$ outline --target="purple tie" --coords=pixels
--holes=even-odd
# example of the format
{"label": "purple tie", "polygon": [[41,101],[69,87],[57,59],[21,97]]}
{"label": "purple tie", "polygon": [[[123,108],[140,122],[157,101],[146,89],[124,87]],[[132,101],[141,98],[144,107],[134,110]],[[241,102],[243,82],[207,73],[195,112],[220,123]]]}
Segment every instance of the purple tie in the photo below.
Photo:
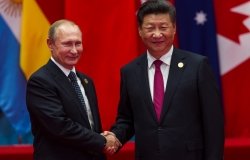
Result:
{"label": "purple tie", "polygon": [[162,108],[164,96],[164,86],[163,77],[161,72],[160,67],[163,62],[160,60],[155,60],[154,63],[155,67],[154,84],[154,93],[153,100],[154,106],[158,120],[158,121],[160,120],[160,116]]}

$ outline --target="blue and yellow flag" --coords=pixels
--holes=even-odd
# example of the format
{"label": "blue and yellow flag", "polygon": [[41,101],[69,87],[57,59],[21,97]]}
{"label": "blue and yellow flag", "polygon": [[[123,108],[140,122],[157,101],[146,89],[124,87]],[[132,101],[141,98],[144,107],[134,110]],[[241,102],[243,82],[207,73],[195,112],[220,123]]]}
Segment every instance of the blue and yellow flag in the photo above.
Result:
{"label": "blue and yellow flag", "polygon": [[[0,113],[1,111],[0,122],[1,123],[0,132],[1,137],[0,140],[0,144],[9,143],[15,143],[19,140],[17,138],[30,132],[30,125],[29,118],[25,103],[26,79],[20,66],[20,33],[21,11],[22,6],[21,2],[17,2],[5,0],[6,1],[1,1],[0,6],[0,46],[1,50],[0,55],[0,76],[1,74],[0,83]],[[7,133],[9,132],[14,131],[14,133]]]}
{"label": "blue and yellow flag", "polygon": [[30,121],[26,105],[26,86],[27,80],[32,73],[48,61],[50,54],[46,44],[47,34],[50,23],[47,19],[36,0],[0,0],[0,46],[1,50],[0,55],[0,109],[0,144],[32,143],[32,141]]}

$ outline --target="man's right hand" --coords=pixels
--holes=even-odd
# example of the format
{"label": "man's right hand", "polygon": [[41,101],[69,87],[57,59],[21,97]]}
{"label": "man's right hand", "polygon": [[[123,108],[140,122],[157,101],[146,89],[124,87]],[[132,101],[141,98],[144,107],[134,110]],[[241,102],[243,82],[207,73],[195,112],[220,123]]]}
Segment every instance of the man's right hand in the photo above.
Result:
{"label": "man's right hand", "polygon": [[111,155],[115,153],[122,145],[119,140],[118,140],[113,132],[108,131],[104,131],[101,135],[102,135],[106,138],[105,153],[111,154]]}

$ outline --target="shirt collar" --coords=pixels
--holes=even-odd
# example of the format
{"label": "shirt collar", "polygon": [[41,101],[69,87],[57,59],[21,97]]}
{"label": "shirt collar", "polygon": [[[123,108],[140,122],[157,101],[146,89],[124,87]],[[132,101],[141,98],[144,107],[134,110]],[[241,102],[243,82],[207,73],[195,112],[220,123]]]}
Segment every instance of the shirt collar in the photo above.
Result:
{"label": "shirt collar", "polygon": [[[159,60],[161,60],[164,64],[169,65],[170,65],[172,55],[173,51],[173,45],[172,45],[169,51],[160,58]],[[157,58],[155,58],[150,54],[148,50],[147,51],[148,66],[148,68],[151,68],[153,63],[156,59]]]}
{"label": "shirt collar", "polygon": [[60,64],[57,62],[56,61],[52,56],[51,59],[60,69],[61,69],[63,73],[67,76],[69,75],[70,71],[74,71],[72,72],[76,73],[75,68],[74,66],[72,69],[73,70],[70,70],[64,67]]}

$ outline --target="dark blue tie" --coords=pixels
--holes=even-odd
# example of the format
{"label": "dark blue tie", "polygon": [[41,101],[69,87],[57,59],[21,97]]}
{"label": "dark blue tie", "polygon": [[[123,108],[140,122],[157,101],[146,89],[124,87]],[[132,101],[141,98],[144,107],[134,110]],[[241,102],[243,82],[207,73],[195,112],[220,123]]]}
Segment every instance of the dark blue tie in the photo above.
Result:
{"label": "dark blue tie", "polygon": [[72,71],[71,70],[68,76],[68,78],[69,78],[74,89],[79,99],[80,100],[83,107],[80,108],[83,108],[85,113],[87,114],[86,105],[84,100],[83,95],[80,89],[80,87],[77,82],[77,78],[75,73]]}

